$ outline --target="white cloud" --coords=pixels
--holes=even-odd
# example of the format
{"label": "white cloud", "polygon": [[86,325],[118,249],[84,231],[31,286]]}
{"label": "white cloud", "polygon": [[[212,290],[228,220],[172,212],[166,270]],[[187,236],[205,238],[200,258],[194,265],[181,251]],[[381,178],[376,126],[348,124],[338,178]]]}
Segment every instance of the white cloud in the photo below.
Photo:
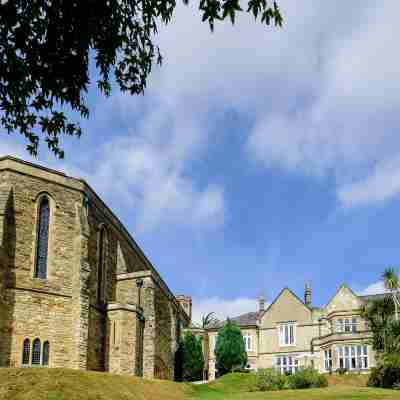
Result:
{"label": "white cloud", "polygon": [[386,293],[387,291],[384,286],[384,285],[383,281],[379,281],[369,285],[357,293],[360,295],[369,295]]}
{"label": "white cloud", "polygon": [[400,190],[400,156],[393,159],[384,160],[376,165],[373,170],[372,173],[365,178],[353,183],[348,184],[341,187],[338,193],[339,198],[342,204],[346,207],[351,207],[359,205],[369,205],[367,204],[382,202],[395,196]]}
{"label": "white cloud", "polygon": [[301,9],[293,1],[279,0],[286,21],[282,29],[262,26],[248,15],[241,16],[233,28],[228,24],[217,25],[215,32],[211,34],[207,25],[202,22],[194,3],[189,7],[178,5],[174,21],[169,27],[162,27],[158,40],[165,55],[164,65],[153,72],[144,100],[118,94],[97,109],[95,114],[98,121],[115,119],[114,130],[120,119],[136,128],[113,135],[107,145],[101,145],[90,154],[88,162],[80,168],[91,183],[103,193],[116,192],[119,200],[132,206],[138,214],[138,227],[148,229],[166,221],[205,226],[223,221],[227,206],[223,187],[216,184],[210,175],[205,183],[190,171],[191,161],[201,159],[213,142],[208,118],[232,108],[242,117],[252,122],[246,146],[247,156],[265,168],[278,167],[319,177],[333,174],[339,201],[347,207],[378,202],[394,196],[400,191],[399,177],[400,138],[397,131],[400,123],[400,58],[397,41],[400,31],[396,18],[400,10],[400,3],[353,0],[345,9],[334,2],[303,0]]}
{"label": "white cloud", "polygon": [[258,301],[255,299],[243,297],[229,300],[227,299],[222,299],[218,297],[212,297],[208,298],[193,298],[193,316],[192,318],[194,322],[200,322],[202,317],[210,312],[214,312],[216,317],[221,320],[225,320],[229,317],[235,317],[245,313],[258,311]]}

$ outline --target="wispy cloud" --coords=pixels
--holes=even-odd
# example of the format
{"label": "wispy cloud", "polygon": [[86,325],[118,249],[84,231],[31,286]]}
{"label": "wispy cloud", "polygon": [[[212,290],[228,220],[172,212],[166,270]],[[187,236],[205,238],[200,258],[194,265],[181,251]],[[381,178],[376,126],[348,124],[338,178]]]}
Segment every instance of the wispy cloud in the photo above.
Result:
{"label": "wispy cloud", "polygon": [[379,281],[369,285],[365,288],[359,291],[358,292],[359,295],[369,295],[386,293],[387,291],[385,288],[383,281]]}

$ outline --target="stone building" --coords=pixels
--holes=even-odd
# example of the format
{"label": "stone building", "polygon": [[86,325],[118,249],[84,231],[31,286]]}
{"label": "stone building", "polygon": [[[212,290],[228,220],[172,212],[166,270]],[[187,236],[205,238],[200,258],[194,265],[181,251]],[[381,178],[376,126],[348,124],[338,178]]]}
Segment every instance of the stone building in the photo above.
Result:
{"label": "stone building", "polygon": [[[311,286],[305,285],[304,299],[301,299],[288,288],[283,289],[269,306],[265,308],[265,300],[260,297],[258,310],[231,319],[239,325],[243,336],[248,357],[247,369],[254,370],[273,367],[283,373],[292,373],[301,366],[313,366],[321,372],[334,371],[342,367],[350,371],[365,372],[375,365],[375,355],[370,343],[372,335],[366,323],[360,316],[362,306],[374,296],[358,296],[347,285],[342,285],[324,307],[316,307],[312,305]],[[216,323],[201,333],[206,336],[205,345],[206,345],[207,367],[206,375],[210,379],[214,379],[216,375],[214,350],[219,330],[224,323]]]}
{"label": "stone building", "polygon": [[49,169],[10,157],[2,157],[0,161],[0,367],[41,366],[73,368],[169,379],[174,378],[174,358],[180,331],[190,323],[191,301],[187,296],[175,297],[156,270],[118,219],[86,182]]}

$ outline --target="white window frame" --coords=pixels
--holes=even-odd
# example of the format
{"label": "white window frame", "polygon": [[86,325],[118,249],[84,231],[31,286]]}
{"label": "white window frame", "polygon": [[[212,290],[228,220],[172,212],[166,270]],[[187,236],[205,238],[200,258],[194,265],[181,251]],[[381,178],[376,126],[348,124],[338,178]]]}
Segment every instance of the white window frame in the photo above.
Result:
{"label": "white window frame", "polygon": [[246,352],[251,352],[253,350],[252,347],[252,335],[248,333],[247,333],[243,335],[243,336],[245,347]]}
{"label": "white window frame", "polygon": [[331,348],[324,350],[324,363],[325,371],[331,371],[333,368],[333,359],[332,355],[333,353]]}
{"label": "white window frame", "polygon": [[299,365],[297,354],[292,354],[288,355],[282,355],[275,357],[275,368],[278,373],[283,374],[293,374],[298,371]]}
{"label": "white window frame", "polygon": [[293,322],[289,322],[291,323],[283,323],[278,325],[278,331],[279,343],[280,347],[296,346],[296,336],[297,324]]}
{"label": "white window frame", "polygon": [[357,345],[349,345],[339,346],[337,350],[338,360],[338,368],[344,368],[348,370],[365,370],[369,369],[369,350],[367,344],[359,344]]}
{"label": "white window frame", "polygon": [[342,333],[357,333],[358,331],[358,318],[355,316],[352,317],[340,318],[336,321],[336,331]]}

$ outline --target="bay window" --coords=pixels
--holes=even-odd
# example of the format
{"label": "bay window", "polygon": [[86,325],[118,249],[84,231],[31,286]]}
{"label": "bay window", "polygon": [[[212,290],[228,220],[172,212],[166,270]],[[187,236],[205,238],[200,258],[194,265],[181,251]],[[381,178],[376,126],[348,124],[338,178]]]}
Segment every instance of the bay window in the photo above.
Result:
{"label": "bay window", "polygon": [[354,370],[367,369],[369,368],[368,359],[368,349],[367,345],[353,345],[349,346],[342,346],[338,348],[338,352],[339,366],[340,368],[344,368],[348,370]]}

